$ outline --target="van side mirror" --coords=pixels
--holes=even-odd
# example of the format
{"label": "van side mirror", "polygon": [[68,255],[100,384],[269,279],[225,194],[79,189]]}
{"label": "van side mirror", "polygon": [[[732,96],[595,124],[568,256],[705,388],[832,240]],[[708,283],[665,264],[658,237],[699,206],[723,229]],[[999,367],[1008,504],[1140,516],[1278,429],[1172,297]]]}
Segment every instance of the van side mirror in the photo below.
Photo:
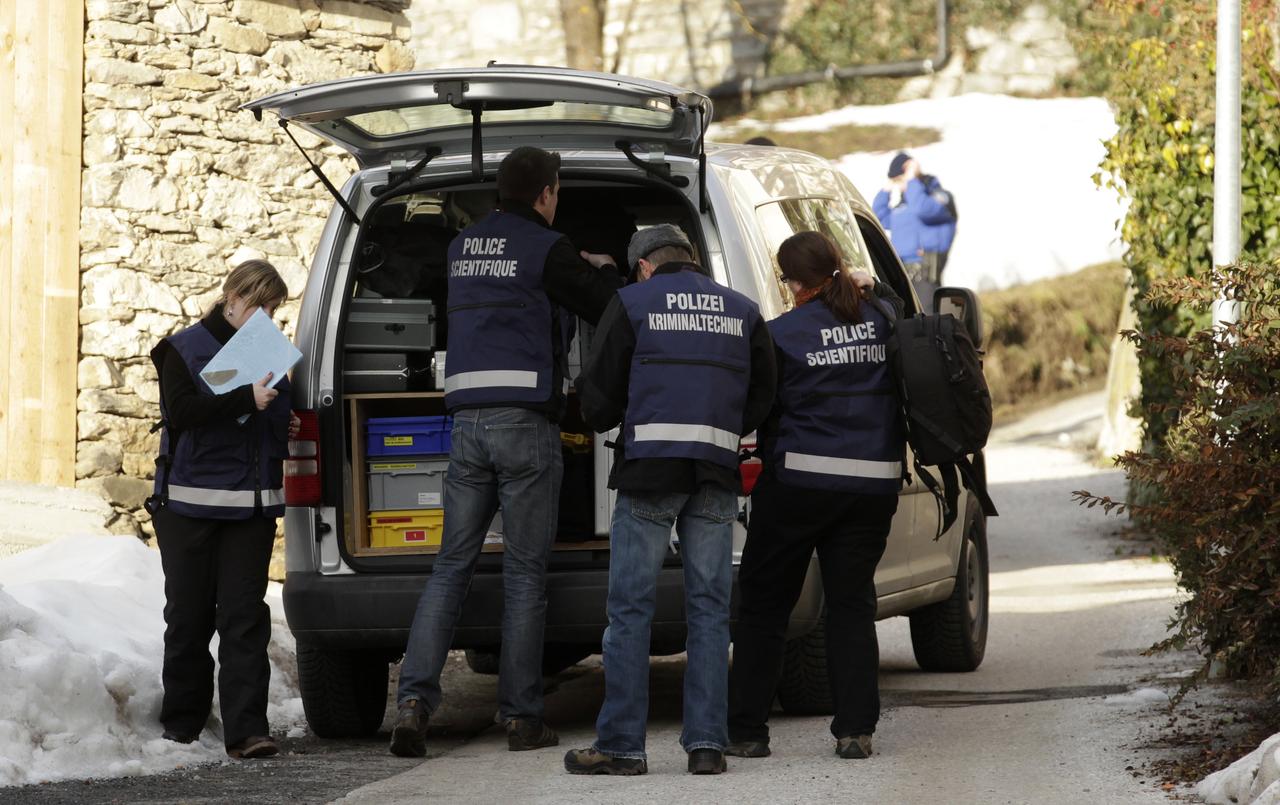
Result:
{"label": "van side mirror", "polygon": [[933,297],[933,311],[937,314],[951,314],[967,328],[976,349],[983,349],[984,332],[980,304],[976,294],[968,288],[953,286],[944,286],[935,291]]}

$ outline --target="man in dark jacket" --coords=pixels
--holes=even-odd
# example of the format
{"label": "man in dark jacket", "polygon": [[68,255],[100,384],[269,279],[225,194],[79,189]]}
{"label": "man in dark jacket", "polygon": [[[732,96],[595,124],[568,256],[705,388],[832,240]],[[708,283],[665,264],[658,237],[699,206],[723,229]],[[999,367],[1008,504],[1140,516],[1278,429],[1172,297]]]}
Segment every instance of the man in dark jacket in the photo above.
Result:
{"label": "man in dark jacket", "polygon": [[888,172],[889,182],[873,199],[873,209],[881,223],[889,231],[894,248],[904,265],[925,311],[931,310],[933,291],[939,287],[956,231],[958,217],[954,198],[951,193],[943,188],[937,177],[922,172],[918,162],[908,154],[900,151],[891,161]]}
{"label": "man in dark jacket", "polygon": [[560,156],[535,148],[521,146],[502,161],[497,180],[501,208],[464,230],[449,246],[448,343],[444,400],[454,419],[449,467],[444,490],[445,521],[441,546],[415,616],[400,677],[397,720],[392,731],[391,752],[403,756],[424,756],[428,716],[441,704],[440,676],[487,529],[500,504],[505,513],[503,567],[504,596],[503,637],[499,674],[499,716],[506,726],[511,751],[558,744],[557,734],[543,723],[542,668],[546,568],[556,531],[562,464],[559,424],[568,387],[567,352],[571,313],[595,323],[623,281],[607,256],[579,253],[564,236],[550,229],[558,205]]}
{"label": "man in dark jacket", "polygon": [[755,430],[769,412],[775,388],[774,349],[754,301],[717,283],[693,259],[693,248],[679,228],[663,224],[636,233],[627,252],[639,282],[621,291],[602,316],[588,364],[577,383],[583,419],[600,433],[621,425],[610,486],[618,491],[611,531],[608,625],[603,642],[607,694],[597,722],[598,739],[591,748],[570,751],[564,759],[567,772],[582,774],[641,774],[647,771],[645,747],[650,636],[657,580],[676,526],[684,575],[688,629],[682,740],[691,773],[719,773],[725,770],[723,751],[727,741],[727,687],[733,527],[738,510],[738,454],[740,437]]}

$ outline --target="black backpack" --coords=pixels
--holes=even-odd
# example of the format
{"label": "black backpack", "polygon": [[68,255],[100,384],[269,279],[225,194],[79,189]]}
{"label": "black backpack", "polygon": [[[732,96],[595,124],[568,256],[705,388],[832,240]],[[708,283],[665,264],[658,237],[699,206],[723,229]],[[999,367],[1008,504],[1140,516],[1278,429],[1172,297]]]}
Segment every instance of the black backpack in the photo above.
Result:
{"label": "black backpack", "polygon": [[[974,492],[988,517],[999,515],[986,490],[985,479],[968,457],[983,450],[992,426],[992,404],[979,353],[964,325],[950,314],[922,314],[896,321],[891,310],[884,310],[893,328],[889,341],[890,363],[898,387],[907,437],[914,453],[914,469],[939,502],[942,511],[940,537],[956,519],[959,494],[956,471],[964,478],[965,486]],[[925,466],[936,466],[942,476],[942,488]]]}

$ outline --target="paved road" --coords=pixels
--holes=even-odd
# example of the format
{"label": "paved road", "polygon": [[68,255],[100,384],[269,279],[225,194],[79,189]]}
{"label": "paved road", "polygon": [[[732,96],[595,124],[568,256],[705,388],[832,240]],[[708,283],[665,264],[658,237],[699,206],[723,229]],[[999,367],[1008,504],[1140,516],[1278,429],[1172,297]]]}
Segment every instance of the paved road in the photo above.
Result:
{"label": "paved road", "polygon": [[1076,448],[1095,433],[1101,401],[1097,394],[1068,403],[998,431],[988,452],[990,479],[1003,516],[990,521],[992,612],[986,662],[973,674],[927,674],[914,665],[905,618],[880,623],[884,711],[871,760],[847,762],[834,757],[824,718],[773,717],[774,757],[751,761],[731,759],[730,773],[722,777],[690,777],[678,744],[682,657],[654,660],[649,776],[629,779],[573,777],[561,771],[563,749],[589,744],[604,681],[597,656],[554,678],[547,700],[549,720],[562,732],[561,748],[509,754],[502,731],[492,725],[495,679],[471,674],[455,656],[445,682],[450,697],[433,723],[429,757],[421,762],[392,758],[384,740],[356,742],[288,741],[282,759],[254,764],[231,764],[154,777],[18,789],[12,802],[282,802],[405,803],[426,801],[575,803],[692,801],[809,802],[838,797],[841,802],[1054,803],[1133,803],[1166,801],[1161,791],[1135,781],[1125,769],[1148,757],[1137,736],[1162,713],[1146,688],[1166,687],[1194,661],[1186,656],[1141,657],[1139,652],[1161,637],[1177,595],[1168,565],[1126,555],[1136,547],[1119,534],[1120,521],[1072,504],[1069,492],[1082,488],[1113,496],[1123,494],[1122,475],[1090,465]]}
{"label": "paved road", "polygon": [[988,453],[991,482],[1003,516],[989,521],[992,574],[992,614],[986,662],[973,674],[928,674],[917,670],[905,618],[880,623],[885,711],[870,761],[843,761],[834,757],[825,718],[773,717],[773,758],[731,761],[730,774],[720,778],[688,776],[678,742],[681,659],[657,660],[654,666],[654,718],[649,737],[650,775],[635,779],[571,777],[560,769],[564,747],[588,745],[604,682],[597,657],[564,676],[548,700],[548,718],[561,729],[562,748],[507,754],[501,731],[491,727],[460,747],[401,774],[351,791],[342,803],[414,802],[426,797],[482,802],[510,799],[545,803],[698,801],[799,802],[838,796],[844,802],[1056,803],[1166,801],[1162,791],[1136,783],[1125,768],[1143,755],[1131,747],[1141,727],[1160,715],[1144,688],[1165,686],[1192,661],[1186,657],[1144,658],[1138,653],[1161,637],[1176,594],[1170,567],[1148,559],[1116,556],[1130,548],[1118,533],[1120,522],[1071,503],[1070,491],[1082,488],[1111,496],[1123,494],[1123,476],[1089,464],[1074,447],[1090,439],[1101,403],[1097,394],[1059,406],[998,432]]}

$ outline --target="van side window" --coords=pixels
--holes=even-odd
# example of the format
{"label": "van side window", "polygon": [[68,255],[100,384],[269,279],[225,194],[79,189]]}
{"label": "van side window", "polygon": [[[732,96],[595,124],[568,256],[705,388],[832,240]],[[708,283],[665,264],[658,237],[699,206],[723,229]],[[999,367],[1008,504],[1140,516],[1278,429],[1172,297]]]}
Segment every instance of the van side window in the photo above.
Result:
{"label": "van side window", "polygon": [[873,273],[872,263],[854,218],[846,204],[841,200],[829,198],[793,198],[767,203],[756,208],[757,217],[769,248],[777,286],[787,310],[795,306],[790,290],[780,280],[780,271],[776,262],[776,253],[782,242],[792,235],[802,231],[819,231],[831,237],[839,247],[849,269]]}
{"label": "van side window", "polygon": [[874,267],[874,274],[882,281],[890,285],[904,301],[906,315],[914,315],[919,309],[912,287],[905,274],[896,264],[897,259],[890,245],[875,223],[858,215],[857,221]]}

